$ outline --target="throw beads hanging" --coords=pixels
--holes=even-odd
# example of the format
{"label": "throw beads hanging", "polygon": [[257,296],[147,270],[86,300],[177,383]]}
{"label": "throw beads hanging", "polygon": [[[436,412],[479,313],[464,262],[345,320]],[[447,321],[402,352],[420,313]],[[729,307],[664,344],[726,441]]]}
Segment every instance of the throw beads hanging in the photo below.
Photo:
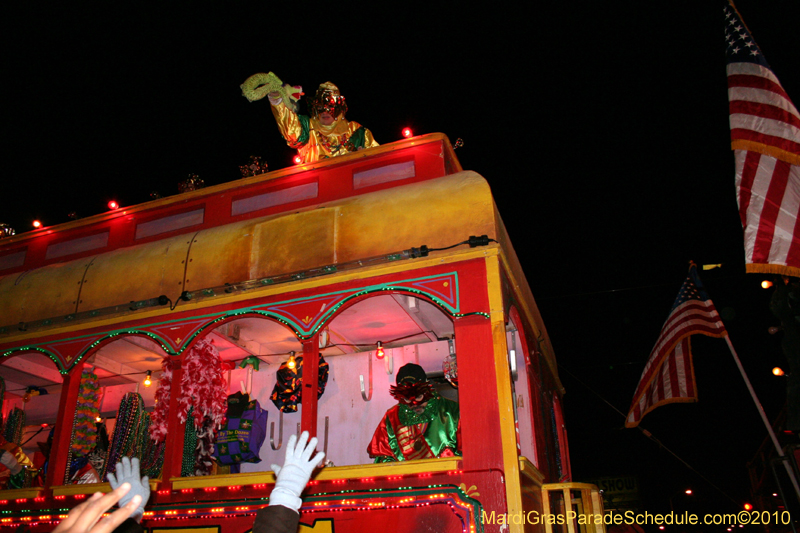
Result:
{"label": "throw beads hanging", "polygon": [[22,437],[24,432],[26,416],[24,411],[16,407],[8,414],[4,430],[4,437],[6,441],[21,445],[22,441]]}
{"label": "throw beads hanging", "polygon": [[[184,453],[182,471],[182,475],[210,475],[213,464],[212,452],[215,439],[215,429],[222,421],[227,410],[227,385],[225,381],[223,365],[217,350],[209,340],[201,339],[185,354],[183,361],[184,365],[179,385],[177,417],[185,426]],[[150,430],[153,439],[157,442],[163,441],[167,431],[172,384],[175,361],[166,357],[162,363],[162,371],[159,389],[156,393],[156,407],[154,411]]]}
{"label": "throw beads hanging", "polygon": [[108,472],[115,472],[116,464],[121,461],[123,456],[141,458],[142,452],[147,447],[147,430],[150,420],[149,414],[144,411],[144,401],[139,393],[129,392],[121,400],[117,415],[117,420],[110,446],[105,468],[101,479],[105,480]]}
{"label": "throw beads hanging", "polygon": [[74,424],[72,446],[73,453],[77,455],[86,455],[94,448],[97,438],[97,427],[96,418],[99,413],[99,403],[98,392],[99,388],[98,377],[92,370],[85,369],[82,373],[78,396],[76,413]]}

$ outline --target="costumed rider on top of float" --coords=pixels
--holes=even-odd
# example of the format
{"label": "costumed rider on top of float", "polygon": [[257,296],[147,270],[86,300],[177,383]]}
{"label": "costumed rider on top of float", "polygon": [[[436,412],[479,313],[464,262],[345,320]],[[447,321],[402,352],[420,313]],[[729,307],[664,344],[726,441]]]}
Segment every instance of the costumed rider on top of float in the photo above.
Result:
{"label": "costumed rider on top of float", "polygon": [[251,102],[268,96],[273,114],[281,134],[291,148],[297,149],[303,163],[311,163],[319,160],[343,155],[367,148],[379,146],[368,129],[354,121],[348,121],[345,117],[348,107],[337,86],[330,82],[323,83],[318,88],[314,97],[309,98],[308,105],[309,116],[298,114],[298,101],[303,96],[302,87],[285,85],[271,72],[266,74],[260,73],[249,77],[241,87],[244,96]]}
{"label": "costumed rider on top of float", "polygon": [[400,402],[388,410],[376,430],[367,450],[370,457],[375,459],[375,463],[459,456],[461,455],[461,438],[459,408],[457,402],[441,397],[434,389],[421,366],[411,363],[400,368],[397,375],[397,385],[390,387],[390,394]]}

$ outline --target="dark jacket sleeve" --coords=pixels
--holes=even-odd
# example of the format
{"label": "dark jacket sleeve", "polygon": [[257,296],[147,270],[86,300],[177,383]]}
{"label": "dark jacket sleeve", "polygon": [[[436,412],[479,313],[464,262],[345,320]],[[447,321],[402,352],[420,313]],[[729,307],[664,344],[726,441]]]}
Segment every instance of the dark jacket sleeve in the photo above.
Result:
{"label": "dark jacket sleeve", "polygon": [[257,512],[253,528],[251,533],[297,533],[299,522],[299,514],[291,509],[280,505],[275,505],[263,508]]}

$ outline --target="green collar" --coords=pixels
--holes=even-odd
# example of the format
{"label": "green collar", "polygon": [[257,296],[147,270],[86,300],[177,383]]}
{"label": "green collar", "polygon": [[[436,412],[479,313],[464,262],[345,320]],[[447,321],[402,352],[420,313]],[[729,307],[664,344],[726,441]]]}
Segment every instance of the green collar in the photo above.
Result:
{"label": "green collar", "polygon": [[428,402],[424,411],[420,414],[416,413],[412,408],[404,404],[399,404],[399,410],[398,417],[401,424],[405,426],[414,425],[424,423],[430,423],[434,418],[439,409],[441,398],[436,392],[434,395]]}

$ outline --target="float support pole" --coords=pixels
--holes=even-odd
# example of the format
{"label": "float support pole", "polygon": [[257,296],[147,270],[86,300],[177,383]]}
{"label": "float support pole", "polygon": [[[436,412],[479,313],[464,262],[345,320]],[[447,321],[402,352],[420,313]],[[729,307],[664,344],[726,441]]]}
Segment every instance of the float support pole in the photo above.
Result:
{"label": "float support pole", "polygon": [[46,486],[49,487],[66,484],[69,466],[67,463],[71,441],[80,383],[84,364],[83,360],[75,365],[65,377],[62,386],[56,426],[50,452],[49,465],[46,478]]}
{"label": "float support pole", "polygon": [[782,449],[771,425],[744,369],[736,351],[733,346],[730,340],[729,335],[725,335],[724,337],[731,353],[753,400],[775,448],[778,455],[785,468],[794,488],[796,496],[800,499],[800,486],[790,463],[788,459],[784,454]]}
{"label": "float support pole", "polygon": [[[178,416],[179,407],[178,402],[180,394],[180,384],[183,372],[181,361],[176,359],[174,363],[171,385],[168,425],[169,430],[165,438],[164,462],[161,477],[161,489],[171,490],[171,478],[181,477],[185,429]],[[192,418],[188,418],[185,424],[193,424]]]}
{"label": "float support pole", "polygon": [[316,436],[317,423],[318,397],[317,399],[319,367],[319,343],[318,334],[315,334],[312,338],[303,342],[303,366],[302,389],[302,412],[301,431],[309,431],[309,438]]}

